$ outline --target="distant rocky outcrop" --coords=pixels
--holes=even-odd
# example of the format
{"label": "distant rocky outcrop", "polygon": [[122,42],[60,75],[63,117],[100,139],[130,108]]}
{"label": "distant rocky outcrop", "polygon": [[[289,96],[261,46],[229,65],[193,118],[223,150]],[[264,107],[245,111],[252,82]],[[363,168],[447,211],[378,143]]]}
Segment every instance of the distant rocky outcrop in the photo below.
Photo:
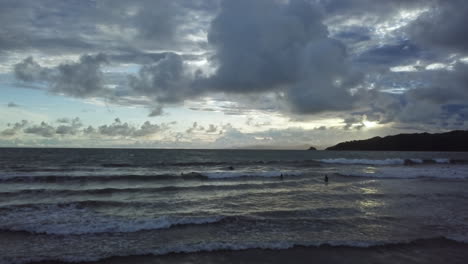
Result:
{"label": "distant rocky outcrop", "polygon": [[349,151],[353,150],[380,151],[468,151],[468,131],[457,130],[445,133],[432,134],[428,133],[401,134],[383,137],[376,137],[365,140],[359,140],[344,142],[328,148],[325,150],[334,150]]}
{"label": "distant rocky outcrop", "polygon": [[307,149],[310,150],[317,150],[315,147],[311,146]]}

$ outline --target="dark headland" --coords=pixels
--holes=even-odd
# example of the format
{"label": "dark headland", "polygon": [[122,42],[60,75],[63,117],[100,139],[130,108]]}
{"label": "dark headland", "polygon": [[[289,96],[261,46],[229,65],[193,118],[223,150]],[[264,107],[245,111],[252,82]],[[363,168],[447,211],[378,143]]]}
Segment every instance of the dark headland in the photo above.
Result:
{"label": "dark headland", "polygon": [[434,134],[427,133],[401,134],[383,137],[376,137],[365,140],[358,140],[343,142],[328,148],[325,150],[330,150],[353,151],[357,150],[368,151],[468,151],[468,131],[457,130],[449,132]]}

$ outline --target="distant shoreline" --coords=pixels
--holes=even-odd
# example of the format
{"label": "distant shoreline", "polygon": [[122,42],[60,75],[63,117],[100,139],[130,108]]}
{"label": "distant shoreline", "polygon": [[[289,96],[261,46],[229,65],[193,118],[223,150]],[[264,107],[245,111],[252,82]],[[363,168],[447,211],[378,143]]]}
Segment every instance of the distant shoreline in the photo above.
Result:
{"label": "distant shoreline", "polygon": [[401,134],[383,137],[376,137],[364,140],[358,140],[343,142],[328,148],[325,150],[340,151],[406,151],[449,152],[468,152],[468,131],[457,130],[449,132],[434,134],[425,133],[405,134]]}

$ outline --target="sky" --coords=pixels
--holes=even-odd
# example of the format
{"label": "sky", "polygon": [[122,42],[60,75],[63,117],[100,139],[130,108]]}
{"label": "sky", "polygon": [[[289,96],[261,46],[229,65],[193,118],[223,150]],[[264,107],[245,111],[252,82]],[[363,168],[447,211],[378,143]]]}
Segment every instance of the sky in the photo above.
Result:
{"label": "sky", "polygon": [[322,149],[340,142],[401,133],[442,132],[468,128],[468,1],[461,0],[157,0],[0,0],[0,147],[120,147],[143,148],[240,148],[303,149],[312,146]]}

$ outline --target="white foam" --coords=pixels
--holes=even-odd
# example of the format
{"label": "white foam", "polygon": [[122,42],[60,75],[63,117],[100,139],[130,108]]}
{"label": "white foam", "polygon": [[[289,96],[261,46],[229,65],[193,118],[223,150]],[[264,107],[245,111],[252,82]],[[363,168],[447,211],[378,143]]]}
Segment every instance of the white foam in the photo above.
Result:
{"label": "white foam", "polygon": [[352,164],[371,165],[403,165],[405,161],[403,160],[405,159],[385,159],[381,160],[363,159],[353,159],[338,158],[334,159],[323,159],[317,160],[323,163],[338,164]]}
{"label": "white foam", "polygon": [[431,165],[429,166],[409,166],[387,167],[379,167],[372,170],[367,170],[348,172],[340,172],[340,174],[348,176],[373,177],[380,178],[413,178],[424,177],[446,179],[468,179],[468,166],[457,166],[453,165],[449,166],[437,165]]}
{"label": "white foam", "polygon": [[[252,249],[265,249],[280,250],[289,249],[298,246],[305,246],[305,247],[326,245],[335,246],[344,246],[366,248],[378,246],[405,243],[409,243],[413,240],[407,240],[399,241],[393,240],[387,241],[369,240],[365,241],[361,240],[331,240],[327,241],[312,241],[308,242],[300,241],[266,241],[262,242],[256,241],[231,242],[221,241],[197,242],[186,244],[169,245],[165,247],[154,249],[145,249],[139,250],[129,253],[128,251],[110,252],[86,255],[81,254],[73,255],[66,255],[58,258],[42,256],[40,257],[22,257],[10,258],[4,263],[15,263],[19,264],[32,262],[49,261],[78,262],[89,262],[96,261],[112,257],[119,257],[145,255],[166,255],[172,253],[183,253],[210,252],[222,250],[229,250],[234,251]],[[464,236],[446,237],[445,238],[457,242],[466,243],[466,237]],[[2,263],[2,256],[0,256],[0,263]]]}
{"label": "white foam", "polygon": [[303,173],[296,171],[281,171],[277,170],[279,171],[219,171],[203,173],[202,175],[212,179],[232,178],[247,177],[280,177],[281,175],[294,176],[300,175]]}
{"label": "white foam", "polygon": [[[424,160],[419,158],[399,159],[401,158],[385,159],[380,160],[368,159],[353,159],[339,158],[334,159],[321,159],[317,161],[330,164],[345,164],[368,165],[404,165],[408,159],[410,161],[413,163],[423,164]],[[450,163],[450,159],[444,158],[436,158],[431,160],[435,163],[444,164]]]}
{"label": "white foam", "polygon": [[37,205],[30,207],[11,208],[0,215],[0,229],[15,231],[25,231],[35,233],[58,234],[64,235],[73,234],[106,233],[104,232],[134,232],[142,230],[157,229],[165,229],[175,225],[192,224],[201,224],[217,222],[224,218],[222,216],[204,217],[172,217],[164,216],[156,218],[140,219],[131,219],[120,217],[103,215],[86,208],[78,208],[73,204],[68,206],[48,205]]}
{"label": "white foam", "polygon": [[[325,243],[321,242],[310,242],[306,243],[302,242],[284,241],[268,241],[264,242],[252,241],[253,242],[245,241],[240,243],[234,242],[216,241],[218,242],[205,242],[201,243],[197,242],[183,245],[171,246],[155,249],[151,249],[135,251],[130,254],[127,252],[111,252],[99,255],[95,254],[86,256],[87,255],[72,255],[62,256],[58,258],[38,257],[19,257],[13,260],[10,259],[8,263],[17,263],[19,264],[31,262],[50,261],[77,262],[90,262],[112,257],[122,257],[132,255],[164,255],[172,253],[185,253],[206,252],[210,252],[222,250],[229,250],[234,251],[252,249],[265,249],[280,250],[289,249],[298,246],[319,246],[325,244],[335,246],[343,246],[364,247],[364,248],[376,245],[386,244],[379,241],[330,241]],[[2,259],[0,256],[0,262]]]}

